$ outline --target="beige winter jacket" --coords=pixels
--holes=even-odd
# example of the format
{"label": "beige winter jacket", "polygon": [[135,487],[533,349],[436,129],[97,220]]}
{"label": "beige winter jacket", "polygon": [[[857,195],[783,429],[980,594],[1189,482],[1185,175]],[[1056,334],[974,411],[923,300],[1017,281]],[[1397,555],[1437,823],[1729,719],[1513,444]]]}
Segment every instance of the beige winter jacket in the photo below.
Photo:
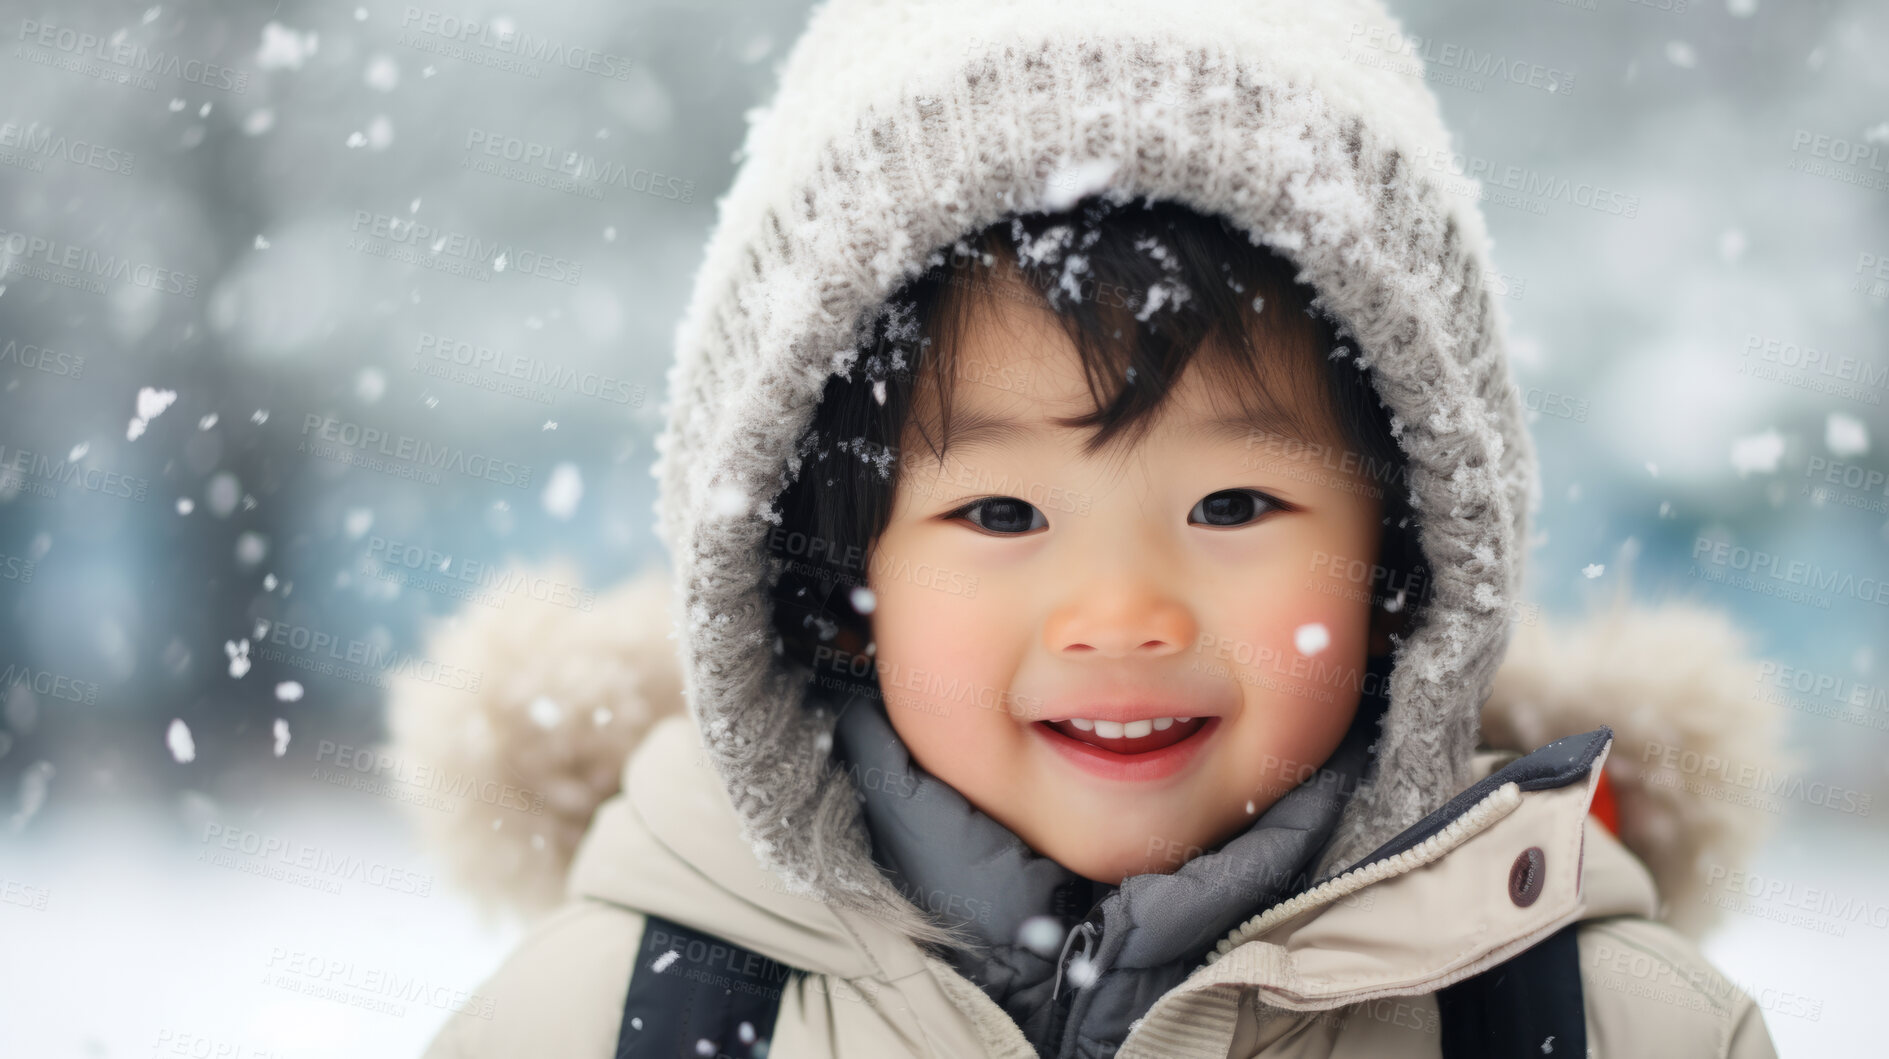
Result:
{"label": "beige winter jacket", "polygon": [[[1532,792],[1506,784],[1411,851],[1339,878],[1263,913],[1235,932],[1229,951],[1158,1001],[1119,1051],[1126,1058],[1438,1056],[1436,990],[1501,961],[1577,919],[1591,1056],[1773,1057],[1759,1010],[1679,932],[1653,920],[1657,894],[1646,868],[1588,812],[1605,753],[1583,783]],[[788,985],[768,1053],[771,1059],[1034,1056],[1014,1022],[976,986],[877,921],[791,893],[757,861],[687,719],[672,717],[656,725],[624,770],[623,791],[603,804],[573,863],[566,904],[542,922],[477,992],[493,999],[492,1019],[455,1019],[441,1032],[425,1059],[493,1059],[534,1056],[603,1059],[615,1055],[626,990],[643,941],[645,912],[708,932],[810,973]],[[1534,903],[1520,908],[1510,896],[1510,866],[1531,845],[1545,851],[1546,882]],[[660,973],[716,976],[717,960],[682,958]],[[1475,757],[1478,780],[1519,755],[1488,750]]]}

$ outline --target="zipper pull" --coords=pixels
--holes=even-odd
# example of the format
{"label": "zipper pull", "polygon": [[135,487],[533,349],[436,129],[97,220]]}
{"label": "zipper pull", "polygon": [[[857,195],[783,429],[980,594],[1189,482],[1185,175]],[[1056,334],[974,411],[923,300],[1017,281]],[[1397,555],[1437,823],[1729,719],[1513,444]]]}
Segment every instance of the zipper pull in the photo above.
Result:
{"label": "zipper pull", "polygon": [[[1078,958],[1088,962],[1095,948],[1095,942],[1099,938],[1100,928],[1093,915],[1072,929],[1066,938],[1058,961],[1057,972],[1052,990],[1052,1001],[1059,998],[1065,971],[1071,962],[1070,948],[1079,934],[1083,939],[1083,946]],[[1093,981],[1094,969],[1090,968],[1090,981],[1077,984],[1076,988],[1081,989]]]}

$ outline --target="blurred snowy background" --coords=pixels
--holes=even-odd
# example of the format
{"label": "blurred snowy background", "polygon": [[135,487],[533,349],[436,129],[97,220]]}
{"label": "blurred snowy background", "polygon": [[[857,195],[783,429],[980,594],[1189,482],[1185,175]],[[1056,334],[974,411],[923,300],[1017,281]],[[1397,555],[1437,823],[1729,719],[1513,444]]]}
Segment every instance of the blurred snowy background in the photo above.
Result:
{"label": "blurred snowy background", "polygon": [[[804,3],[707,2],[119,4],[5,2],[0,15],[0,867],[0,1055],[410,1056],[462,1004],[521,928],[479,918],[415,841],[397,799],[328,785],[320,772],[381,738],[385,670],[465,681],[417,654],[425,621],[465,607],[569,606],[655,561],[649,468],[672,332],[745,125],[807,13]],[[1548,612],[1573,612],[1626,577],[1639,595],[1684,594],[1725,607],[1781,667],[1763,689],[1785,703],[1806,776],[1884,804],[1889,756],[1889,455],[1889,8],[1874,0],[1400,0],[1413,39],[1358,39],[1354,61],[1410,65],[1423,58],[1459,143],[1450,171],[1515,176],[1484,201],[1546,481],[1532,592]],[[1838,812],[1793,798],[1755,871],[1780,885],[1729,916],[1708,951],[1760,998],[1783,1055],[1859,1054],[1880,1040],[1876,975],[1889,944],[1889,813]],[[373,869],[344,881],[255,875],[265,843],[364,861]],[[1814,566],[1827,585],[1784,585],[1733,548]],[[571,564],[564,581],[494,585],[491,572],[555,558]],[[1596,205],[1531,192],[1561,179],[1605,189]],[[370,983],[421,980],[429,1000],[386,1003]],[[1795,906],[1812,889],[1865,910],[1860,918]]]}

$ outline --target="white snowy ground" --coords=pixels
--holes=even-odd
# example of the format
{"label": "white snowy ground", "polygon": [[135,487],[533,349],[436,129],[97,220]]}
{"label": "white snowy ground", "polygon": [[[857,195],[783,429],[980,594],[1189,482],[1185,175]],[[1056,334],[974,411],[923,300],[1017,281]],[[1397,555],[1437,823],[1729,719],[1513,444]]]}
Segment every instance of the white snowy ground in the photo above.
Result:
{"label": "white snowy ground", "polygon": [[[1758,1000],[1780,1057],[1882,1055],[1882,992],[1884,960],[1889,959],[1889,846],[1880,829],[1855,826],[1862,822],[1844,816],[1841,824],[1787,822],[1750,865],[1746,891],[1783,895],[1749,902],[1759,913],[1728,912],[1722,925],[1702,946],[1711,961]],[[1817,908],[1839,911],[1817,915]]]}
{"label": "white snowy ground", "polygon": [[[236,835],[237,851],[203,840],[202,821],[182,843],[176,815],[155,811],[65,820],[55,835],[22,849],[15,838],[0,839],[0,1055],[15,1059],[193,1056],[268,1059],[339,1056],[414,1058],[446,1019],[478,1017],[477,988],[521,932],[515,924],[481,925],[475,912],[420,855],[400,821],[385,814],[328,807],[317,813],[272,811],[266,823],[214,815],[210,821]],[[341,868],[338,893],[294,881],[262,877],[226,864],[287,866],[280,855],[245,856],[240,844],[266,838],[287,842],[288,857],[359,857],[363,869]],[[215,853],[232,858],[222,864],[197,859]],[[430,876],[430,896],[416,895]]]}
{"label": "white snowy ground", "polygon": [[[179,825],[176,814],[154,810],[66,821],[57,833],[26,846],[9,837],[0,846],[0,1052],[10,1059],[91,1059],[203,1055],[253,1059],[415,1057],[446,1018],[478,1018],[477,988],[522,932],[514,922],[485,926],[419,853],[397,816],[331,804],[304,810],[271,809],[264,819],[206,818],[228,828],[294,843],[292,856],[358,856],[384,885],[369,885],[360,871],[333,893],[200,860],[200,853],[229,850],[200,838],[207,824]],[[1880,1040],[1880,972],[1889,932],[1864,920],[1842,924],[1841,937],[1736,912],[1706,947],[1715,962],[1766,1004],[1766,1020],[1782,1056],[1870,1054]],[[1752,866],[1758,874],[1881,906],[1889,900],[1889,849],[1852,829],[1825,835],[1792,828]],[[431,874],[430,896],[403,893]]]}

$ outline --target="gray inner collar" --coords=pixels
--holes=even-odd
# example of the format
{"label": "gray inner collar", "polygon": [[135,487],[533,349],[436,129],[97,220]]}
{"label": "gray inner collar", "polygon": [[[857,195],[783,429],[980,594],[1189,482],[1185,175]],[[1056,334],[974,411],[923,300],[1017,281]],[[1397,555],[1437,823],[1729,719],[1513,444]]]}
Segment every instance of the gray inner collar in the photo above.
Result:
{"label": "gray inner collar", "polygon": [[[1369,694],[1361,697],[1357,719],[1325,766],[1258,816],[1249,829],[1170,874],[1131,875],[1118,887],[1092,882],[1029,849],[1016,835],[913,762],[876,699],[857,694],[844,702],[835,729],[835,757],[860,793],[876,861],[892,884],[935,919],[973,936],[980,945],[950,950],[949,960],[1014,1018],[1041,1055],[1069,1059],[1111,1057],[1134,1020],[1201,963],[1221,937],[1254,913],[1310,886],[1308,874],[1372,760],[1384,700]],[[1086,951],[1096,978],[1084,984],[1066,970],[1067,958]]]}

